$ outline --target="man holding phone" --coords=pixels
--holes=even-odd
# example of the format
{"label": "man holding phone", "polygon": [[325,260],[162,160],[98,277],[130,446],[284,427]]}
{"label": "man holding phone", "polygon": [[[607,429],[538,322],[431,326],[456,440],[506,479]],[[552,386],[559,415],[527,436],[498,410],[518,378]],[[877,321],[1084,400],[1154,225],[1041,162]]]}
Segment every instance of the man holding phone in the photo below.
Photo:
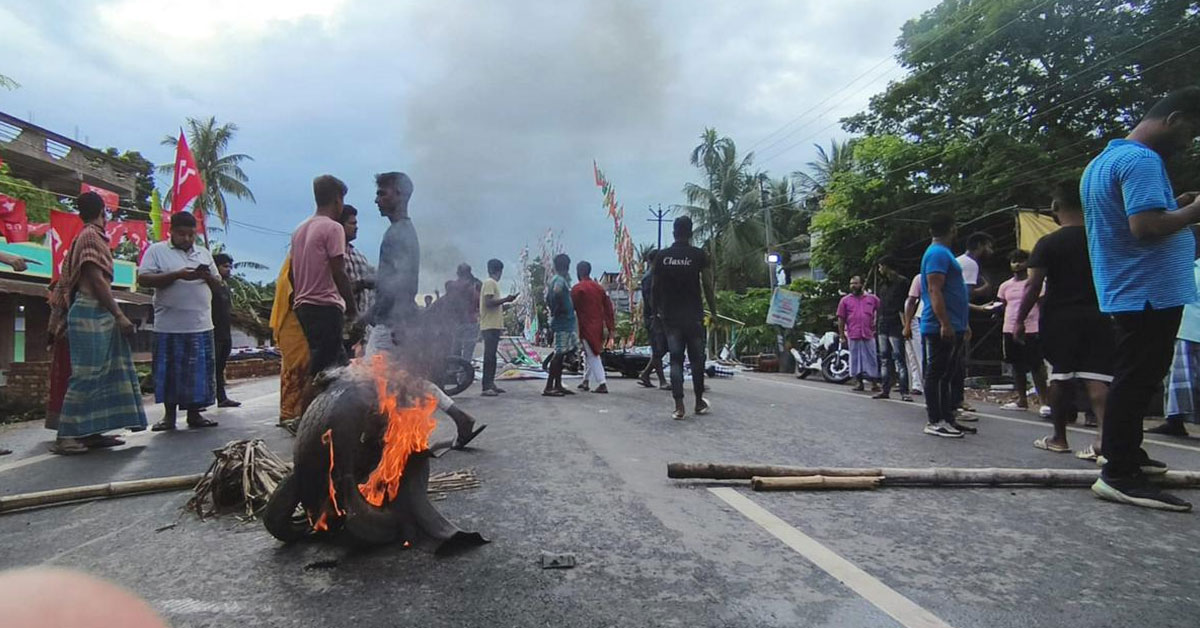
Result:
{"label": "man holding phone", "polygon": [[212,293],[221,288],[220,277],[211,270],[215,265],[210,252],[195,243],[196,221],[192,213],[181,212],[171,215],[169,240],[152,244],[145,253],[137,276],[140,284],[154,289],[154,352],[153,370],[156,402],[164,404],[164,418],[152,427],[153,432],[175,430],[177,409],[185,410],[189,428],[214,427],[218,422],[202,418],[200,411],[215,402],[215,349],[212,312]]}

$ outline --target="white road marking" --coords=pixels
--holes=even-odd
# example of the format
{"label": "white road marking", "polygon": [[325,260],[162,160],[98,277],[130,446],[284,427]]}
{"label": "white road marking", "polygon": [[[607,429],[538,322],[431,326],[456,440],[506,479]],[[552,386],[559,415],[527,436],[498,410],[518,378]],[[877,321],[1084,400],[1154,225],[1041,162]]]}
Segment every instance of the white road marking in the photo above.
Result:
{"label": "white road marking", "polygon": [[708,488],[708,490],[821,569],[844,584],[860,596],[907,628],[951,628],[947,623],[812,538],[787,523],[753,501],[729,487]]}
{"label": "white road marking", "polygon": [[[43,453],[0,465],[0,473],[20,468],[58,457],[58,454],[48,453]],[[151,430],[147,429],[140,432],[132,432],[120,434],[120,437],[125,439],[128,443],[131,439],[135,440],[146,437],[152,434]],[[258,401],[266,400],[275,397],[279,397],[279,391],[251,398],[243,402],[243,407],[251,405]],[[149,403],[145,405],[148,412],[158,404]],[[267,422],[273,424],[275,422]]]}
{"label": "white road marking", "polygon": [[[746,377],[750,381],[801,388],[814,391],[847,396],[868,400],[873,402],[884,401],[909,407],[924,407],[920,402],[905,402],[897,399],[873,400],[862,394],[849,391],[837,390],[788,381],[779,381],[772,379],[756,377]],[[1015,416],[1004,416],[975,411],[970,414],[998,420],[1044,427],[1050,427],[1050,423],[1045,421],[1019,418]],[[1146,437],[1144,443],[1176,449],[1200,453],[1200,447],[1159,440]],[[1096,430],[1077,427],[1067,426],[1068,431],[1095,436]]]}

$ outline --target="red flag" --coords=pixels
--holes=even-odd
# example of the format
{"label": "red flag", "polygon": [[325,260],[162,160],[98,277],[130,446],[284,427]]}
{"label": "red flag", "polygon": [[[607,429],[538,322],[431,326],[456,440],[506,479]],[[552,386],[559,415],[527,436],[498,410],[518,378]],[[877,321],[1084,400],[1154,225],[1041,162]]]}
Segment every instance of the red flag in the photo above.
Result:
{"label": "red flag", "polygon": [[125,221],[125,234],[128,239],[138,246],[139,251],[138,262],[140,264],[145,253],[151,243],[148,233],[148,225],[146,221]]}
{"label": "red flag", "polygon": [[50,222],[51,226],[50,233],[52,253],[52,278],[56,280],[60,277],[62,265],[65,259],[68,248],[75,238],[82,230],[84,226],[82,220],[77,214],[54,210],[51,210]]}
{"label": "red flag", "polygon": [[595,184],[599,187],[602,185],[601,178],[597,165],[595,161],[593,161],[593,165],[594,173]]}
{"label": "red flag", "polygon": [[24,201],[0,194],[0,218],[3,234],[6,240],[11,243],[28,241],[28,221]]}
{"label": "red flag", "polygon": [[193,213],[197,223],[197,231],[203,238],[206,247],[208,243],[206,228],[206,217],[205,213],[193,207]]}
{"label": "red flag", "polygon": [[174,174],[172,190],[171,214],[181,211],[204,191],[204,185],[200,178],[194,157],[187,144],[185,136],[181,131],[177,145],[177,150],[174,165]]}
{"label": "red flag", "polygon": [[28,228],[29,237],[43,237],[50,231],[50,223],[29,223]]}
{"label": "red flag", "polygon": [[111,221],[106,223],[105,230],[109,242],[110,250],[116,250],[120,245],[122,240],[126,234],[126,224],[122,222]]}
{"label": "red flag", "polygon": [[119,207],[119,195],[115,192],[97,186],[93,186],[82,182],[80,188],[80,193],[93,192],[99,195],[103,199],[106,210],[111,214],[117,211]]}

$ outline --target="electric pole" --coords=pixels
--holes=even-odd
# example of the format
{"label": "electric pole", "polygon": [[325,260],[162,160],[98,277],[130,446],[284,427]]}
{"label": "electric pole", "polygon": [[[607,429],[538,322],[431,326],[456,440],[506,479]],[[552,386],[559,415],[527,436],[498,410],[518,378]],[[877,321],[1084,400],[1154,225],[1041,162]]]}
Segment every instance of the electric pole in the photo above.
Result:
{"label": "electric pole", "polygon": [[657,222],[658,238],[657,249],[662,250],[662,224],[670,210],[663,210],[660,203],[657,211],[648,205],[648,211],[655,217],[647,220],[651,222]]}

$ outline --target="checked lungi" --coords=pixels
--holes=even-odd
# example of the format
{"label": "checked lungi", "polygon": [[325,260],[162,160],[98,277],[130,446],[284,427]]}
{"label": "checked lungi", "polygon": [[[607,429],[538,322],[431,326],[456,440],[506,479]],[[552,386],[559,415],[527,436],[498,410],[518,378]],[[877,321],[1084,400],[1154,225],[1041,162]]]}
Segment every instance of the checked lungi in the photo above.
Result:
{"label": "checked lungi", "polygon": [[1200,375],[1200,343],[1177,339],[1176,342],[1172,367],[1167,379],[1167,400],[1165,412],[1168,417],[1179,417],[1193,423],[1200,423],[1200,418],[1197,414],[1197,389],[1200,385],[1197,379]]}
{"label": "checked lungi", "polygon": [[879,368],[875,340],[871,339],[849,339],[850,363],[850,374],[852,378],[860,376],[869,379],[874,380],[879,378]]}
{"label": "checked lungi", "polygon": [[156,402],[185,409],[200,409],[215,404],[215,353],[213,331],[186,333],[156,333],[154,339],[154,373]]}
{"label": "checked lungi", "polygon": [[116,326],[115,318],[93,298],[79,294],[71,306],[67,317],[71,370],[57,427],[59,438],[83,437],[126,428],[145,429],[147,421],[143,406],[138,378],[133,362],[131,348]]}
{"label": "checked lungi", "polygon": [[564,356],[579,349],[580,345],[579,337],[577,333],[572,331],[556,331],[554,334],[554,341],[555,353],[561,356]]}

